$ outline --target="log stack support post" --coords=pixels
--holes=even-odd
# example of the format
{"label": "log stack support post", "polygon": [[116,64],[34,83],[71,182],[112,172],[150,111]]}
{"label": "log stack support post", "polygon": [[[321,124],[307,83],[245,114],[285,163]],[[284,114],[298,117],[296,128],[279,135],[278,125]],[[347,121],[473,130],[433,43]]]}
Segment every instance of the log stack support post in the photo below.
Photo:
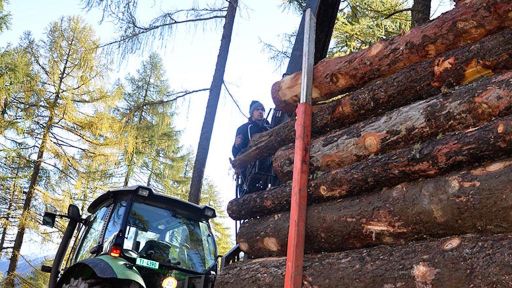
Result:
{"label": "log stack support post", "polygon": [[302,278],[304,253],[305,233],[307,206],[307,195],[309,171],[309,149],[311,142],[311,130],[312,108],[311,99],[315,46],[315,33],[316,19],[309,7],[305,12],[305,21],[302,72],[302,81],[300,101],[296,111],[297,117],[295,128],[296,132],[295,147],[294,155],[296,160],[293,169],[293,173],[288,243],[285,278],[285,288],[298,288],[302,287]]}

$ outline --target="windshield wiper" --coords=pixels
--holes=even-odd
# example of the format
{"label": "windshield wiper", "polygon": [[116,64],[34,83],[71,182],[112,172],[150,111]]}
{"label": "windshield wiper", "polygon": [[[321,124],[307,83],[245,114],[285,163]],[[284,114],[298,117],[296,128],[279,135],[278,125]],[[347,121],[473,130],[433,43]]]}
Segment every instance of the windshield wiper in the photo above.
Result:
{"label": "windshield wiper", "polygon": [[181,262],[179,261],[174,262],[170,259],[168,259],[165,261],[166,262],[161,264],[166,264],[176,266],[180,266],[181,264]]}

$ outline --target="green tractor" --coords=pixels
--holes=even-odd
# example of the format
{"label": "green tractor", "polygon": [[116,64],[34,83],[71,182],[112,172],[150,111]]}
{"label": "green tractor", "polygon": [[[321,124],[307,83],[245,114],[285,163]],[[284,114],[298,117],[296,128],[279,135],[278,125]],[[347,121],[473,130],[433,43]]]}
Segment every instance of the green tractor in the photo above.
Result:
{"label": "green tractor", "polygon": [[[217,216],[213,207],[199,206],[171,197],[155,193],[150,188],[142,186],[133,186],[108,191],[93,201],[88,208],[89,216],[82,218],[78,206],[69,205],[67,216],[46,212],[43,218],[43,225],[54,227],[56,217],[64,217],[70,219],[57,252],[52,266],[43,266],[42,270],[51,273],[49,287],[122,287],[207,288],[213,287],[217,270],[217,253],[215,240],[208,220]],[[69,247],[73,238],[75,243]]]}

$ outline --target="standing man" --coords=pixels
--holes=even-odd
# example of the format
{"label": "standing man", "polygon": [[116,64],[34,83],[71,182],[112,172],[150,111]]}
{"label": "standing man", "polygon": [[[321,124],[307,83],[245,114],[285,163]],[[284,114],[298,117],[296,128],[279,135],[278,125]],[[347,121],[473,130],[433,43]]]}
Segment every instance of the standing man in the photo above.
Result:
{"label": "standing man", "polygon": [[[246,149],[250,141],[256,134],[264,132],[270,129],[270,123],[264,118],[265,109],[262,103],[255,100],[250,103],[248,122],[237,128],[235,140],[232,149],[232,153],[235,158],[238,155]],[[271,169],[271,157],[258,160],[252,163],[245,169],[240,172],[240,180],[237,184],[237,188],[239,196],[243,196],[244,194],[266,189],[270,183]]]}
{"label": "standing man", "polygon": [[262,103],[255,100],[251,102],[249,110],[249,117],[248,122],[240,126],[237,130],[234,144],[232,148],[232,153],[234,157],[241,153],[248,145],[250,140],[257,134],[267,131],[270,127],[270,123],[264,118],[265,109]]}

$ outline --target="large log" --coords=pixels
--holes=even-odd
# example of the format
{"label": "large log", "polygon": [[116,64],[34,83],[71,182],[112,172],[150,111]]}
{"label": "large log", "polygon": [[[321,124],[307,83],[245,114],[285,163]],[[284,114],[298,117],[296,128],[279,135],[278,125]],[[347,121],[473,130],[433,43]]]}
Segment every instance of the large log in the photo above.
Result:
{"label": "large log", "polygon": [[[434,96],[447,89],[461,84],[468,83],[485,75],[491,75],[497,71],[512,69],[512,31],[508,29],[499,33],[488,36],[480,41],[446,53],[437,58],[412,65],[401,71],[388,77],[373,81],[364,87],[351,93],[338,100],[322,105],[314,106],[314,110],[312,122],[312,133],[319,136],[329,130],[344,128],[352,124],[414,102]],[[252,140],[247,150],[233,160],[232,164],[235,169],[241,169],[254,160],[273,155],[280,148],[293,142],[295,134],[294,121],[289,121],[267,132],[259,134]]]}
{"label": "large log", "polygon": [[[330,98],[361,86],[371,80],[392,74],[412,64],[429,58],[433,58],[440,54],[475,41],[506,27],[512,27],[512,3],[508,0],[467,0],[456,8],[442,15],[433,21],[423,26],[414,28],[404,35],[397,36],[385,41],[381,41],[364,50],[341,57],[325,59],[314,66],[312,100],[316,103]],[[275,83],[272,88],[272,97],[277,107],[288,112],[293,112],[299,99],[301,80],[301,72],[297,72]]]}
{"label": "large log", "polygon": [[[384,153],[388,151],[402,148],[448,132],[463,130],[478,126],[493,119],[494,117],[507,115],[512,112],[512,71],[508,73],[485,79],[449,92],[395,110],[387,113],[381,117],[375,117],[344,129],[327,134],[312,141],[310,149],[310,173],[323,172],[340,168],[362,160],[372,155]],[[291,179],[293,170],[294,145],[289,145],[278,150],[273,159],[274,171],[283,183]]]}
{"label": "large log", "polygon": [[[454,235],[477,233],[495,234],[512,232],[512,158],[504,161],[499,161],[471,171],[464,171],[434,178],[401,184],[393,188],[385,188],[379,193],[373,193],[358,197],[353,197],[340,201],[333,201],[309,206],[307,214],[305,244],[305,253],[333,252],[385,244],[389,245],[402,244],[427,237],[439,238]],[[244,252],[254,258],[286,255],[289,224],[289,211],[249,220],[242,223],[237,236],[237,241]]]}
{"label": "large log", "polygon": [[[314,287],[331,288],[346,287],[382,288],[405,287],[428,288],[435,287],[449,288],[472,287],[512,287],[512,235],[502,235],[488,236],[463,236],[431,241],[424,241],[401,246],[381,246],[368,249],[353,250],[337,253],[329,253],[313,255],[306,255],[304,261],[304,287]],[[216,287],[227,288],[236,288],[283,287],[286,258],[266,258],[239,262],[227,267],[221,272],[216,281]]]}
{"label": "large log", "polygon": [[[460,167],[465,167],[493,160],[497,160],[508,155],[512,152],[512,115],[507,117],[499,118],[476,129],[455,133],[448,134],[441,138],[430,140],[415,146],[393,151],[372,157],[365,160],[321,175],[311,181],[308,190],[308,200],[316,202],[332,200],[354,195],[415,180],[421,178],[431,178],[454,170]],[[248,194],[240,198],[231,200],[228,204],[227,210],[230,217],[236,220],[246,219],[288,210],[290,201],[290,185],[286,184],[269,190]]]}

